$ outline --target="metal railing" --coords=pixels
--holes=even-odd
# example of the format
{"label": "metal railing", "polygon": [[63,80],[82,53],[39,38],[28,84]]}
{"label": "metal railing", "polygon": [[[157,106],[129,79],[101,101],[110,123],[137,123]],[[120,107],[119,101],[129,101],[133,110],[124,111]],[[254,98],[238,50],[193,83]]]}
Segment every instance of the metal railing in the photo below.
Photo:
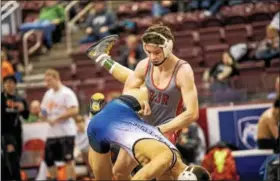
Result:
{"label": "metal railing", "polygon": [[11,30],[12,34],[15,34],[16,32],[16,28],[21,22],[20,12],[20,4],[18,2],[14,1],[7,1],[1,8],[1,22],[2,24],[4,20],[10,16],[11,19],[7,22],[9,22],[11,26]]}
{"label": "metal railing", "polygon": [[[26,32],[23,37],[23,53],[24,63],[25,71],[25,75],[28,75],[29,73],[28,69],[29,61],[29,55],[33,53],[40,48],[41,44],[42,36],[40,36],[41,34],[36,30],[31,30],[27,32]],[[29,48],[28,47],[28,38],[33,34],[35,34],[36,38],[36,44],[33,46]]]}
{"label": "metal railing", "polygon": [[92,8],[93,3],[90,3],[85,7],[70,21],[69,14],[70,9],[79,1],[73,1],[66,7],[65,12],[65,18],[66,36],[66,41],[67,53],[71,53],[72,51],[72,28],[75,23],[85,14]]}

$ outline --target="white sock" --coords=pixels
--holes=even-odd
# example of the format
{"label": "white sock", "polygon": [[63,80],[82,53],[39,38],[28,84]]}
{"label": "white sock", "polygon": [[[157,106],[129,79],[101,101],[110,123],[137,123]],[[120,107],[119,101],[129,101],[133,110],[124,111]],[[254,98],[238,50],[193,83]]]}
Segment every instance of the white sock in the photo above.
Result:
{"label": "white sock", "polygon": [[109,55],[104,53],[104,54],[99,55],[95,60],[96,63],[100,63],[102,66],[104,63],[104,58],[110,58],[110,56]]}

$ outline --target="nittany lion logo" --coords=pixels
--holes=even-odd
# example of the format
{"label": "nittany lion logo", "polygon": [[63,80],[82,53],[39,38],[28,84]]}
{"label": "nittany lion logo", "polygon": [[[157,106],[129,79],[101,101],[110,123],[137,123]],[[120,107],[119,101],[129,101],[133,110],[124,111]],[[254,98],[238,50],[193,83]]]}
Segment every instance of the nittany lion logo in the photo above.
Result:
{"label": "nittany lion logo", "polygon": [[251,149],[255,149],[257,146],[256,142],[257,140],[257,123],[259,119],[259,116],[247,116],[249,117],[244,117],[238,120],[238,135],[239,139],[246,148]]}

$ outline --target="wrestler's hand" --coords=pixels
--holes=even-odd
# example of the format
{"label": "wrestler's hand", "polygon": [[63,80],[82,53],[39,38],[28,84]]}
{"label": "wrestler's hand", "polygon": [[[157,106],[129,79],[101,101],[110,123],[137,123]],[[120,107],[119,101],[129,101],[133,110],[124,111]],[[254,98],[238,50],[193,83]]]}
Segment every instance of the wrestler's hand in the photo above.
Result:
{"label": "wrestler's hand", "polygon": [[137,113],[143,116],[147,116],[151,114],[151,109],[149,105],[148,101],[144,101],[144,103],[143,108]]}

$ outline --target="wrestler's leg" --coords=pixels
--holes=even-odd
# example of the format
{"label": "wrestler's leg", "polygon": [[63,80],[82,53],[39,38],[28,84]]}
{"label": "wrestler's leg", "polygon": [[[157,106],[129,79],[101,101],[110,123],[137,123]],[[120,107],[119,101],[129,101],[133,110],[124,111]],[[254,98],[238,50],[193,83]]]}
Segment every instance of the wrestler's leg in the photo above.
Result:
{"label": "wrestler's leg", "polygon": [[95,151],[91,148],[89,148],[89,163],[93,172],[94,176],[95,176],[95,180],[112,180],[113,175],[112,171],[112,167],[111,154],[110,152],[102,154]]}
{"label": "wrestler's leg", "polygon": [[166,145],[163,143],[156,140],[150,139],[145,139],[136,143],[134,151],[135,156],[138,160],[140,162],[144,165],[142,169],[141,169],[133,176],[132,180],[151,180],[155,178],[159,178],[159,176],[161,176],[166,172],[168,172],[168,169],[171,167],[173,158],[174,158],[174,154],[172,150]]}
{"label": "wrestler's leg", "polygon": [[113,170],[114,178],[117,180],[130,180],[131,178],[131,173],[133,170],[138,164],[125,150],[121,148],[117,159],[114,165]]}
{"label": "wrestler's leg", "polygon": [[119,38],[119,37],[115,35],[111,35],[103,38],[101,40],[94,44],[86,50],[86,54],[89,55],[87,56],[103,67],[115,78],[122,83],[126,83],[125,82],[130,73],[134,72],[133,71],[121,65],[112,59],[109,55],[112,48],[116,42]]}

